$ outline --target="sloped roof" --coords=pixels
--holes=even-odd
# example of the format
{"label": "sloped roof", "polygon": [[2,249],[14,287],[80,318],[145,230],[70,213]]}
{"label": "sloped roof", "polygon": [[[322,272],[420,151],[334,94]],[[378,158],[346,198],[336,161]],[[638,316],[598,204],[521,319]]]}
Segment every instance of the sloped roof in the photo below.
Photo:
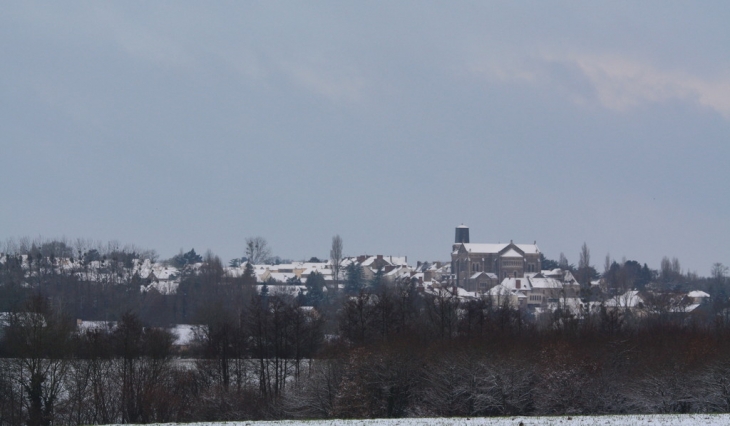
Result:
{"label": "sloped roof", "polygon": [[[529,278],[518,278],[508,277],[503,280],[500,285],[506,289],[513,290],[529,290],[533,288],[530,282]],[[520,288],[517,287],[517,281],[520,281]]]}
{"label": "sloped roof", "polygon": [[[269,295],[286,295],[297,296],[301,292],[306,294],[307,290],[306,286],[302,285],[287,285],[268,285],[267,290]],[[256,285],[256,291],[260,295],[264,285]]]}
{"label": "sloped roof", "polygon": [[565,285],[559,280],[554,278],[538,277],[528,278],[532,287],[535,288],[561,288]]}
{"label": "sloped roof", "polygon": [[623,307],[630,308],[637,307],[639,303],[643,303],[643,299],[638,291],[633,290],[617,296],[613,298],[606,300],[605,306],[610,307]]}
{"label": "sloped roof", "polygon": [[501,257],[521,258],[523,255],[519,253],[515,250],[514,249],[510,249],[510,250],[501,255]]}
{"label": "sloped roof", "polygon": [[494,297],[501,297],[511,295],[515,296],[519,299],[523,299],[527,297],[524,292],[525,289],[515,289],[510,287],[503,284],[500,284],[490,289],[487,293]]}
{"label": "sloped roof", "polygon": [[[498,253],[512,243],[483,244],[479,243],[464,243],[463,245],[466,250],[472,253],[483,253],[487,254],[492,253]],[[513,244],[526,254],[540,254],[539,247],[535,244]]]}
{"label": "sloped roof", "polygon": [[469,278],[471,279],[475,279],[483,275],[484,275],[491,279],[498,279],[497,275],[493,273],[481,272],[476,272]]}

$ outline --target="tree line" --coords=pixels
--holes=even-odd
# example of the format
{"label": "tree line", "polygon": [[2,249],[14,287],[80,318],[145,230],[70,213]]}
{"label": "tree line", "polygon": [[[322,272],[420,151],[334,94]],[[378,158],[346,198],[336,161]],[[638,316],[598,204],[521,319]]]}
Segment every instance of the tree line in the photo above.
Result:
{"label": "tree line", "polygon": [[[730,410],[730,328],[721,316],[709,321],[634,318],[606,310],[579,319],[556,312],[549,327],[539,327],[521,312],[486,300],[461,301],[449,295],[424,295],[405,282],[345,298],[331,320],[317,310],[301,306],[293,296],[253,295],[242,305],[227,304],[223,297],[206,306],[192,346],[183,355],[172,345],[176,337],[167,329],[147,325],[133,312],[125,313],[114,323],[79,331],[39,293],[31,297],[22,311],[7,316],[0,347],[0,423],[13,425],[132,423],[297,418],[378,418],[382,417],[723,412]],[[328,321],[337,323],[333,334],[327,333]]]}
{"label": "tree line", "polygon": [[[322,275],[309,276],[306,295],[293,296],[258,290],[251,270],[237,278],[227,276],[220,260],[210,252],[200,257],[192,250],[180,258],[180,284],[176,293],[141,292],[135,278],[121,272],[140,252],[103,251],[87,256],[90,264],[97,255],[116,260],[105,264],[114,277],[102,282],[84,280],[85,274],[66,271],[39,250],[22,268],[8,256],[0,272],[0,297],[4,305],[0,346],[0,424],[21,425],[133,423],[300,418],[376,418],[380,417],[723,412],[730,410],[730,324],[725,306],[714,306],[708,315],[638,315],[628,309],[601,309],[580,314],[560,308],[539,322],[528,313],[486,298],[463,300],[446,290],[426,292],[413,279],[385,280],[381,272],[368,281],[350,264],[341,291],[328,290]],[[610,265],[603,278],[619,283],[640,280],[643,266],[626,261]],[[191,347],[179,348],[167,326],[178,323],[197,324]],[[723,273],[697,282],[723,292],[727,283]],[[75,318],[101,320],[94,328],[77,329]],[[662,280],[660,272],[654,271],[650,283]],[[687,281],[683,278],[668,273],[667,280]]]}

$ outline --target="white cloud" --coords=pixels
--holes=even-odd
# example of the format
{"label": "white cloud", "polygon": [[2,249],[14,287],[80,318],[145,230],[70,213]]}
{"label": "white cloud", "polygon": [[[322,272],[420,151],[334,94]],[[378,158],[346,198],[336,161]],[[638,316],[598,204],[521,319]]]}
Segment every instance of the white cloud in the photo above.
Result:
{"label": "white cloud", "polygon": [[471,64],[467,66],[468,72],[475,74],[488,76],[490,78],[502,82],[518,82],[537,83],[540,74],[539,70],[533,67],[528,67],[523,64],[518,64],[511,60],[503,61],[483,61]]}
{"label": "white cloud", "polygon": [[338,62],[324,58],[305,58],[300,55],[279,55],[265,54],[254,49],[240,48],[233,54],[233,50],[219,53],[220,57],[229,62],[244,79],[254,81],[258,84],[269,84],[276,75],[281,76],[305,91],[324,98],[334,103],[345,102],[356,102],[361,100],[364,94],[365,80],[359,71]]}
{"label": "white cloud", "polygon": [[90,20],[95,23],[101,31],[108,33],[117,44],[121,50],[134,57],[158,64],[177,67],[190,65],[193,61],[192,55],[184,49],[183,44],[161,31],[155,30],[150,26],[145,26],[137,23],[110,6],[102,4],[90,9]]}
{"label": "white cloud", "polygon": [[[627,111],[644,105],[675,101],[685,102],[711,109],[730,120],[730,76],[712,79],[677,70],[661,69],[646,62],[615,54],[565,54],[541,53],[522,57],[511,55],[491,55],[487,58],[471,58],[466,68],[468,73],[482,77],[491,82],[543,86],[560,87],[568,99],[580,105],[590,104],[592,97],[602,107],[616,111]],[[588,86],[567,81],[577,76],[583,77]],[[556,67],[562,70],[568,70],[567,77],[556,72]],[[592,89],[595,93],[588,93],[585,89]]]}
{"label": "white cloud", "polygon": [[[493,81],[499,83],[523,83],[534,84],[544,79],[544,60],[540,59],[536,61],[537,57],[528,55],[520,56],[512,54],[498,53],[492,49],[487,48],[486,50],[479,49],[478,52],[473,49],[467,53],[469,57],[467,62],[463,69],[467,74],[479,76],[489,81]],[[461,74],[461,69],[457,68],[456,74]]]}
{"label": "white cloud", "polygon": [[595,89],[600,103],[606,108],[622,111],[648,103],[659,103],[674,100],[695,103],[714,110],[730,120],[730,79],[708,80],[683,72],[658,69],[648,64],[614,55],[583,55],[569,59],[584,73]]}
{"label": "white cloud", "polygon": [[364,83],[363,79],[353,72],[347,72],[337,71],[325,64],[307,63],[289,63],[287,64],[282,64],[282,68],[292,79],[296,83],[311,92],[326,98],[333,102],[355,102],[360,100]]}

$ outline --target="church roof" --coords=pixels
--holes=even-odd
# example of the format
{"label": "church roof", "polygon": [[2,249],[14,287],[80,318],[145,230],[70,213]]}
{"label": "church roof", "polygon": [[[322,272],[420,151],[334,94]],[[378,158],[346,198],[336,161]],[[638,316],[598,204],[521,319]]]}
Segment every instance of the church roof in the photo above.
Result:
{"label": "church roof", "polygon": [[505,253],[500,256],[503,257],[510,257],[519,258],[523,257],[522,255],[515,250],[513,249],[511,249]]}
{"label": "church roof", "polygon": [[[485,244],[465,243],[463,245],[468,252],[475,253],[483,253],[488,254],[492,253],[496,254],[503,250],[511,244],[509,243]],[[539,254],[540,252],[536,244],[513,244],[526,254]]]}

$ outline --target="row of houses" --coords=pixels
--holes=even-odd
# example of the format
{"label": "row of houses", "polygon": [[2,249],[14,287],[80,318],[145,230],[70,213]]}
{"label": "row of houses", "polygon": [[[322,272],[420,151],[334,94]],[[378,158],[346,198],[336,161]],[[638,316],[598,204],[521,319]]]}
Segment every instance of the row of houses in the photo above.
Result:
{"label": "row of houses", "polygon": [[[270,294],[287,294],[296,296],[307,291],[306,284],[309,277],[315,273],[323,276],[327,291],[337,291],[347,279],[348,266],[359,266],[364,281],[369,283],[378,273],[385,281],[408,280],[415,282],[421,291],[434,294],[448,292],[453,296],[464,299],[489,298],[495,303],[533,312],[549,312],[559,308],[570,309],[576,313],[594,311],[600,308],[632,310],[640,314],[661,304],[677,312],[691,312],[708,303],[709,295],[703,292],[692,292],[688,294],[659,294],[630,291],[624,294],[607,296],[603,301],[585,300],[585,295],[581,295],[581,286],[569,270],[542,270],[540,249],[537,244],[503,243],[470,243],[468,226],[460,225],[456,229],[450,262],[417,262],[415,266],[409,265],[406,256],[368,255],[341,258],[337,277],[332,261],[252,265],[259,292],[266,285]],[[141,292],[155,290],[163,294],[174,294],[177,290],[183,271],[167,263],[153,262],[148,259],[134,259],[128,268],[115,267],[109,260],[94,261],[83,264],[78,260],[56,259],[59,268],[71,270],[84,280],[109,282],[113,279],[139,283]],[[244,263],[238,266],[224,267],[224,274],[230,277],[244,276],[248,265]],[[185,266],[185,273],[195,273],[203,266],[199,263]]]}

